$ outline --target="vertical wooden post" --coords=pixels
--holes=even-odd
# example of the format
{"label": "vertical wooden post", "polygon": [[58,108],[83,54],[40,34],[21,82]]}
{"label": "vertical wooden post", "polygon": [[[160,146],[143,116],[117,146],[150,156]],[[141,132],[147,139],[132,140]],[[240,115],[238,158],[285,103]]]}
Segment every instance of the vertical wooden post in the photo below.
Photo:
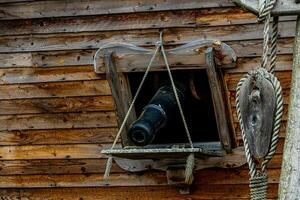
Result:
{"label": "vertical wooden post", "polygon": [[287,132],[284,149],[283,159],[279,189],[279,200],[292,200],[299,199],[300,195],[300,185],[299,187],[300,179],[300,16],[298,16],[294,48],[294,58],[292,72],[292,79],[290,97],[289,111],[288,120]]}

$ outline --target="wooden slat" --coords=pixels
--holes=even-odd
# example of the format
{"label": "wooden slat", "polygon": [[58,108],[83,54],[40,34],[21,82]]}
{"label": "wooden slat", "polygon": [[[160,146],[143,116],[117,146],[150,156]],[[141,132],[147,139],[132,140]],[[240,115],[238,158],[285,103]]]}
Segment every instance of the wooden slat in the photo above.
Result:
{"label": "wooden slat", "polygon": [[[138,45],[145,46],[154,45],[159,36],[159,30],[155,29],[151,29],[147,30],[138,30],[92,33],[49,35],[39,35],[17,36],[9,36],[1,37],[0,44],[0,52],[17,52],[34,51],[80,49],[84,49],[99,48],[100,46],[109,42],[126,42]],[[164,34],[164,40],[166,44],[173,45],[182,44],[192,40],[207,39],[215,39],[223,41],[234,41],[258,39],[262,38],[263,24],[247,24],[249,25],[244,25],[217,27],[212,27],[184,28],[167,29]],[[287,37],[292,37],[295,35],[294,31],[295,25],[295,21],[288,21],[280,23],[280,35],[282,38]]]}
{"label": "wooden slat", "polygon": [[0,156],[1,156],[0,160],[21,160],[44,159],[76,159],[97,158],[105,158],[106,156],[100,153],[103,148],[107,148],[111,146],[111,144],[73,144],[69,145],[39,145],[17,146],[0,146]]}
{"label": "wooden slat", "polygon": [[[165,199],[182,200],[182,196],[174,186],[162,186],[158,187],[152,186],[154,187],[112,187],[99,190],[99,187],[73,188],[29,189],[0,189],[0,197],[1,197],[13,200],[25,199],[32,200],[41,200],[39,199],[55,200],[62,199],[67,200],[82,199],[87,200],[102,199],[113,200],[118,199],[123,200],[127,199],[136,200],[144,199],[149,200]],[[191,194],[183,196],[195,200],[206,200],[225,199],[234,200],[249,199],[249,189],[247,185],[214,185],[214,188],[209,185],[198,185],[193,187]],[[268,200],[273,200],[277,199],[278,184],[270,184],[268,188]]]}
{"label": "wooden slat", "polygon": [[[0,176],[0,188],[30,188],[53,187],[84,187],[107,186],[107,184],[110,186],[151,186],[167,185],[166,176],[164,172],[145,172],[142,177],[134,173],[130,174],[120,173],[122,174],[111,174],[108,184],[104,179],[102,174],[76,175],[28,175],[6,176]],[[206,170],[197,171],[195,175],[195,182],[198,184],[209,184],[214,185],[225,184],[223,185],[232,184],[244,184],[248,185],[249,181],[248,169],[233,170],[215,169],[204,169]],[[279,175],[280,169],[268,169],[268,179],[269,183],[279,183]],[[211,176],[212,173],[215,176]]]}
{"label": "wooden slat", "polygon": [[96,81],[88,81],[66,82],[40,83],[32,84],[8,85],[0,85],[0,99],[16,99],[37,98],[60,97],[88,96],[103,95],[110,95],[110,89],[108,84],[106,80],[98,80]]}
{"label": "wooden slat", "polygon": [[[0,54],[0,68],[29,67],[42,67],[79,66],[88,65],[92,68],[93,55],[95,54],[95,50],[70,50],[68,51],[58,51],[42,52],[22,53],[18,53]],[[261,56],[262,44],[262,40],[247,40],[245,41],[237,41],[225,42],[233,48],[239,58],[238,61],[239,67],[234,69],[228,70],[228,73],[241,72],[245,72],[249,69],[258,66],[260,60],[257,56]],[[279,39],[278,44],[278,60],[277,68],[278,70],[291,69],[292,55],[293,38],[285,38],[283,39]],[[130,66],[129,64],[137,66],[142,66],[147,65],[147,59],[143,60],[139,59],[139,55],[135,56],[130,56],[124,55],[123,57],[120,52],[118,59],[119,65],[124,66]],[[179,62],[176,58],[170,56],[169,61],[175,66]],[[181,65],[187,65],[190,63],[185,60],[181,60]],[[206,48],[201,48],[198,54],[203,54],[203,50]],[[247,58],[252,57],[254,58]]]}
{"label": "wooden slat", "polygon": [[76,33],[80,32],[103,31],[123,30],[134,29],[162,28],[175,27],[186,27],[195,26],[195,11],[177,11],[175,12],[156,12],[119,15],[107,15],[90,17],[90,16],[77,18],[73,17],[63,18],[52,18],[31,20],[29,19],[0,21],[0,35],[12,35],[35,34],[64,33]]}
{"label": "wooden slat", "polygon": [[91,66],[79,66],[75,67],[70,67],[48,68],[22,68],[4,69],[0,69],[0,85],[6,84],[25,83],[51,82],[69,81],[88,80],[96,80],[105,79],[105,77],[100,75],[96,74]]}
{"label": "wooden slat", "polygon": [[1,140],[0,145],[14,145],[43,144],[47,145],[48,144],[75,144],[79,143],[83,144],[88,143],[111,143],[113,140],[116,133],[116,128],[86,128],[84,129],[67,129],[45,130],[28,130],[6,131],[1,131],[0,136]]}
{"label": "wooden slat", "polygon": [[[288,89],[290,88],[291,78],[291,71],[281,71],[274,74],[276,75],[276,76],[280,82],[283,89]],[[236,87],[240,79],[243,77],[244,73],[237,73],[235,74],[230,74],[224,78],[226,78],[226,80],[227,86],[230,91],[232,91],[236,90]]]}
{"label": "wooden slat", "polygon": [[115,107],[113,99],[111,96],[92,96],[90,97],[77,97],[61,98],[27,99],[5,100],[0,100],[0,115],[15,114],[28,114],[49,113],[77,112],[100,111],[109,111],[114,110]]}
{"label": "wooden slat", "polygon": [[[66,159],[64,158],[70,159],[74,158],[74,159],[97,158],[105,158],[106,156],[100,153],[103,148],[109,148],[112,144],[107,144],[101,143],[103,144],[76,144],[54,145],[37,145],[15,146],[0,146],[0,156],[1,156],[0,160],[25,160],[48,159]],[[276,153],[281,154],[283,150],[284,139],[279,139],[278,147]]]}
{"label": "wooden slat", "polygon": [[[67,159],[47,160],[43,159],[41,160],[6,160],[0,161],[0,175],[41,175],[45,174],[49,175],[60,174],[89,174],[94,173],[94,174],[98,173],[102,174],[105,170],[106,159]],[[272,159],[268,165],[268,169],[277,169],[281,167],[282,154],[276,154]],[[119,173],[124,171],[119,168],[116,164],[114,164],[111,173]],[[242,168],[244,169],[248,169],[248,165],[245,164]]]}
{"label": "wooden slat", "polygon": [[[237,7],[235,8],[225,9],[203,10],[198,11],[194,10],[186,10],[157,12],[128,14],[110,15],[78,17],[56,18],[49,18],[13,20],[0,21],[0,35],[12,35],[35,34],[64,33],[73,33],[97,31],[110,31],[117,30],[140,29],[159,28],[182,27],[213,26],[221,26],[226,25],[256,23],[256,16]],[[297,19],[294,17],[285,17],[280,20],[283,21],[291,21]]]}
{"label": "wooden slat", "polygon": [[17,130],[40,129],[49,129],[72,128],[78,128],[101,127],[114,127],[117,125],[115,112],[94,112],[90,113],[76,113],[54,114],[36,114],[14,115],[6,115],[0,116],[0,131],[11,130]]}
{"label": "wooden slat", "polygon": [[82,143],[80,144],[93,143],[112,143],[116,134],[117,130],[116,128],[86,128],[82,129],[78,128],[73,128],[71,129],[66,129],[44,130],[26,130],[4,131],[0,131],[0,145],[26,145],[35,144],[33,145],[42,144],[46,145],[51,144],[75,144]]}
{"label": "wooden slat", "polygon": [[[103,188],[99,189],[99,187],[79,188],[62,188],[40,189],[21,189],[20,194],[22,198],[30,200],[44,199],[51,200],[56,200],[60,199],[69,200],[79,199],[90,200],[98,199],[115,200],[117,199],[122,200],[128,199],[135,200],[142,200],[140,199],[149,200],[167,199],[178,200],[186,199],[201,200],[210,200],[221,199],[234,200],[249,199],[249,185],[201,185],[199,184],[194,186],[191,191],[191,194],[183,195],[179,193],[176,187],[172,186],[144,187],[115,187]],[[278,184],[269,184],[268,189],[268,200],[277,199],[277,194]],[[17,192],[14,190],[10,190],[5,191],[5,194],[10,194],[10,191],[12,196]]]}
{"label": "wooden slat", "polygon": [[10,1],[4,0],[0,0],[0,3],[8,3],[0,8],[0,19],[20,19],[31,18],[60,17],[73,16],[96,15],[107,14],[130,13],[138,12],[161,11],[185,9],[210,8],[217,7],[224,7],[233,6],[235,5],[226,0],[211,0],[207,2],[200,1],[186,0],[177,1],[167,0],[145,0],[141,1],[133,0],[119,0],[109,1],[87,0],[52,1],[47,0],[43,1],[29,1],[25,3],[13,3],[16,2],[27,1],[25,0],[16,0]]}
{"label": "wooden slat", "polygon": [[[259,65],[260,67],[260,57],[255,57],[253,58],[239,58],[237,62],[237,65],[238,67],[230,69],[226,69],[225,77],[226,75],[228,73],[246,73],[250,71],[251,70],[256,69]],[[276,71],[291,71],[293,56],[290,54],[286,55],[278,55],[276,61]]]}
{"label": "wooden slat", "polygon": [[[106,159],[67,159],[51,160],[47,160],[41,159],[43,160],[18,160],[0,161],[0,175],[41,175],[46,174],[44,175],[63,174],[79,174],[104,173],[106,164]],[[119,173],[124,171],[114,164],[111,173]]]}

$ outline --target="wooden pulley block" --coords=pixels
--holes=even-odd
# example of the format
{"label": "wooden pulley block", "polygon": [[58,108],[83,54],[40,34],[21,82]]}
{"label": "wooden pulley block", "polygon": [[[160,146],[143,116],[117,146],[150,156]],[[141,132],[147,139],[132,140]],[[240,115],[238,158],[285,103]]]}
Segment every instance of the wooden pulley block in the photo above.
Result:
{"label": "wooden pulley block", "polygon": [[240,89],[239,94],[237,97],[239,101],[240,117],[242,121],[245,136],[248,142],[250,152],[256,159],[260,159],[267,155],[269,150],[273,131],[274,117],[276,109],[276,93],[271,77],[275,77],[266,70],[262,68],[259,68],[248,73],[242,81],[242,85],[240,85]]}

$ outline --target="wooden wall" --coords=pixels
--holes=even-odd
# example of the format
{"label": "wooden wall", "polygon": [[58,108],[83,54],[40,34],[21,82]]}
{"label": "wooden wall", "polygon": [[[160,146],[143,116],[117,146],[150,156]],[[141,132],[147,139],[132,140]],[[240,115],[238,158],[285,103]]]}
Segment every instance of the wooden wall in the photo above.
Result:
{"label": "wooden wall", "polygon": [[[237,7],[228,0],[208,0],[204,1],[182,0],[70,0],[63,1],[52,0],[0,0],[0,199],[47,199],[51,200],[136,199],[249,199],[248,178],[247,166],[236,169],[208,169],[197,172],[191,195],[180,195],[173,186],[167,186],[165,174],[160,172],[151,172],[132,174],[123,171],[114,164],[108,187],[102,179],[106,157],[100,153],[101,149],[110,145],[116,132],[116,115],[110,89],[104,75],[96,75],[92,68],[92,56],[97,48],[103,44],[114,41],[127,42],[151,47],[157,39],[159,30],[164,30],[164,39],[168,45],[178,45],[196,39],[215,39],[223,41],[232,46],[238,55],[238,68],[225,71],[224,76],[226,82],[228,98],[234,122],[237,143],[241,144],[240,130],[237,121],[234,102],[236,84],[243,73],[257,66],[260,60],[262,44],[262,25],[256,23],[255,16]],[[278,51],[278,75],[283,87],[285,112],[278,151],[270,164],[269,175],[269,199],[276,199],[287,116],[287,108],[291,75],[292,47],[295,23],[295,17],[282,17],[280,25],[280,37]]]}

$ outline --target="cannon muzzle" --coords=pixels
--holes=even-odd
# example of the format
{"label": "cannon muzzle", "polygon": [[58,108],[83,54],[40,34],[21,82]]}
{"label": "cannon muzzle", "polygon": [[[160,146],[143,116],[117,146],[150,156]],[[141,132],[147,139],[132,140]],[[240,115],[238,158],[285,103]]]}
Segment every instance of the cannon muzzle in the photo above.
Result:
{"label": "cannon muzzle", "polygon": [[[167,124],[170,119],[179,114],[178,110],[178,106],[176,100],[172,87],[170,83],[168,83],[159,88],[148,104],[143,108],[143,111],[137,120],[131,124],[131,126],[128,132],[128,138],[136,145],[140,146],[144,146],[150,144],[154,139],[157,132]],[[182,105],[184,105],[185,99],[185,86],[176,83],[176,87],[179,98]]]}

